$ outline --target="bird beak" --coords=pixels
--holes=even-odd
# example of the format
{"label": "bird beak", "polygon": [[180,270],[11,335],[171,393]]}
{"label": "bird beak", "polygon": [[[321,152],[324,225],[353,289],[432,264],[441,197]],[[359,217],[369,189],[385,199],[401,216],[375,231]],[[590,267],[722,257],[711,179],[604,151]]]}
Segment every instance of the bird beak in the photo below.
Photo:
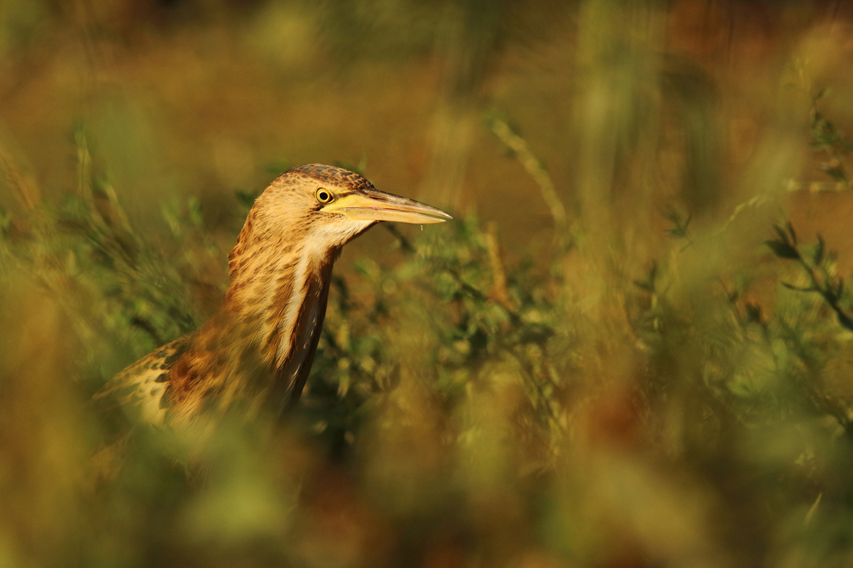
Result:
{"label": "bird beak", "polygon": [[351,220],[400,222],[414,224],[430,224],[441,223],[453,217],[434,207],[413,200],[376,190],[367,190],[341,196],[331,203],[322,208],[320,211],[343,214]]}

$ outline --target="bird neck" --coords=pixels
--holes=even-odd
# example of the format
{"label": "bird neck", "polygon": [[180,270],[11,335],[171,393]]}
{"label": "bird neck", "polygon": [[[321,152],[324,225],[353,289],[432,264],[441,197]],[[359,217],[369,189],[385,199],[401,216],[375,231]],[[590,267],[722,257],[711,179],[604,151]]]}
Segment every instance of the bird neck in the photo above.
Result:
{"label": "bird neck", "polygon": [[243,340],[243,350],[249,349],[255,352],[258,363],[274,372],[275,379],[269,389],[282,391],[280,398],[273,392],[266,393],[272,400],[286,400],[292,403],[297,399],[310,369],[324,320],[332,268],[340,249],[316,248],[292,238],[286,238],[272,244],[267,236],[262,247],[253,247],[250,240],[242,235],[229,257],[230,283],[226,296],[224,312],[232,327]]}
{"label": "bird neck", "polygon": [[205,406],[209,398],[222,410],[239,400],[244,400],[255,412],[263,407],[278,413],[297,402],[310,370],[324,320],[333,263],[340,249],[313,249],[291,234],[276,238],[265,233],[258,237],[251,233],[251,216],[229,257],[230,281],[223,308],[193,335],[190,346],[172,370],[171,390],[173,411],[180,420],[188,420]]}
{"label": "bird neck", "polygon": [[236,325],[241,328],[241,335],[249,334],[257,345],[264,360],[273,365],[277,369],[284,365],[292,350],[303,347],[304,343],[318,332],[322,325],[333,263],[338,254],[322,251],[312,251],[303,247],[288,247],[275,255],[253,254],[249,253],[246,260],[231,261],[230,283],[226,295],[225,310]]}

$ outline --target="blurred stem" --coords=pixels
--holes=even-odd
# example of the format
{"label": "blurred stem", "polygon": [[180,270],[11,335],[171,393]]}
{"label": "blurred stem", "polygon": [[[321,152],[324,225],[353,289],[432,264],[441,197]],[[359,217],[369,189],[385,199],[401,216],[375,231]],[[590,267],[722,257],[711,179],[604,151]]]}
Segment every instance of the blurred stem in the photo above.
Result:
{"label": "blurred stem", "polygon": [[500,250],[497,233],[497,226],[495,222],[491,222],[487,225],[486,242],[493,278],[493,294],[496,299],[509,313],[515,309],[507,290],[507,285],[506,276],[500,254]]}
{"label": "blurred stem", "polygon": [[26,175],[20,168],[10,153],[4,148],[0,147],[0,164],[5,174],[8,184],[17,200],[25,210],[30,210],[36,208],[41,202],[41,194],[38,186],[32,176]]}
{"label": "blurred stem", "polygon": [[[639,177],[624,175],[632,169],[633,158],[653,147],[659,112],[660,53],[665,35],[663,3],[653,0],[626,2],[615,0],[586,0],[580,5],[579,16],[576,73],[583,78],[583,89],[575,100],[577,127],[577,152],[574,170],[585,225],[595,241],[608,240],[619,212],[612,207],[617,198],[626,197],[629,203],[643,204],[644,188]],[[629,207],[627,220],[630,224],[638,221],[634,207]]]}
{"label": "blurred stem", "polygon": [[93,202],[92,183],[92,161],[87,138],[82,128],[75,131],[75,144],[77,151],[78,194],[89,203]]}
{"label": "blurred stem", "polygon": [[731,213],[725,223],[718,229],[717,233],[720,234],[726,232],[741,213],[750,208],[758,207],[773,202],[784,195],[802,191],[807,191],[813,194],[829,192],[841,192],[851,190],[851,183],[837,182],[799,181],[791,179],[777,190],[762,193],[753,197],[746,201],[739,204],[733,208]]}
{"label": "blurred stem", "polygon": [[481,89],[490,64],[501,45],[501,27],[508,2],[504,0],[450,0],[444,4],[444,14],[435,49],[443,61],[443,74],[441,98],[435,113],[431,139],[431,164],[422,192],[425,198],[443,205],[457,204],[469,157],[474,123],[482,104]]}
{"label": "blurred stem", "polygon": [[396,227],[393,223],[383,223],[382,226],[397,239],[402,250],[409,255],[413,255],[417,252],[411,241],[404,236]]}
{"label": "blurred stem", "polygon": [[548,207],[554,222],[558,234],[562,234],[566,230],[567,217],[565,208],[556,191],[553,182],[541,160],[533,154],[525,140],[511,129],[507,121],[491,112],[486,119],[492,131],[503,144],[512,151],[525,170],[537,184],[543,199]]}

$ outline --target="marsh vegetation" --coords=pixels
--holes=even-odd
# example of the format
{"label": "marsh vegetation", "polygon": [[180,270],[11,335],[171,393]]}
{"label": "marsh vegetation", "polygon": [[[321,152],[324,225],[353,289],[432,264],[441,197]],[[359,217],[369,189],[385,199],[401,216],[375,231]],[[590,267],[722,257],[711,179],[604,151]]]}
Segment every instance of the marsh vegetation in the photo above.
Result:
{"label": "marsh vegetation", "polygon": [[[298,2],[204,0],[72,2],[5,0],[0,17],[0,339],[0,566],[425,566],[589,567],[620,566],[844,566],[853,560],[853,232],[853,159],[853,13],[842,2],[585,2],[449,0],[430,6],[409,0]],[[121,425],[91,401],[112,375],[154,348],[194,329],[217,307],[227,283],[226,256],[256,194],[284,168],[314,161],[361,170],[378,188],[450,208],[457,220],[429,228],[380,226],[347,247],[337,267],[324,332],[305,395],[294,417],[271,435],[262,424],[227,423],[206,453],[199,477],[170,432],[139,426],[118,475],[106,484],[92,480],[92,457]]]}

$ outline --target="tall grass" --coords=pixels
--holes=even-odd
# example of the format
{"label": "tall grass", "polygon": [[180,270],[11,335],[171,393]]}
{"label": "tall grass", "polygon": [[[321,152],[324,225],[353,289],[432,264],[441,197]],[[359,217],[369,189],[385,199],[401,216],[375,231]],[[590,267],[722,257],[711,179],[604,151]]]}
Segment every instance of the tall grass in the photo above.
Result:
{"label": "tall grass", "polygon": [[[373,229],[384,249],[359,254],[337,270],[319,351],[305,395],[291,421],[277,429],[228,417],[198,466],[169,431],[134,423],[120,409],[99,406],[91,397],[118,371],[160,344],[193,330],[212,312],[225,287],[225,254],[236,233],[222,237],[220,226],[239,227],[252,193],[238,193],[217,229],[198,199],[163,199],[160,218],[145,223],[124,211],[124,187],[113,183],[84,126],[73,133],[76,176],[67,195],[52,200],[25,171],[19,156],[4,150],[0,157],[14,209],[0,217],[0,566],[692,566],[844,566],[853,558],[853,407],[850,285],[836,254],[844,244],[808,234],[786,220],[791,197],[810,189],[847,196],[850,143],[823,96],[806,89],[771,105],[767,126],[746,163],[736,167],[723,158],[722,115],[712,77],[691,64],[661,56],[662,7],[647,1],[622,11],[616,3],[589,1],[577,11],[577,82],[570,133],[578,147],[560,148],[572,172],[568,187],[560,184],[537,152],[542,143],[512,125],[513,109],[489,112],[478,127],[482,142],[500,148],[526,176],[526,199],[540,201],[550,239],[544,243],[521,243],[516,233],[471,213],[421,231],[390,226]],[[481,117],[480,100],[471,97],[468,119]],[[800,167],[812,151],[822,172]],[[97,474],[104,467],[118,472],[106,481]]]}

